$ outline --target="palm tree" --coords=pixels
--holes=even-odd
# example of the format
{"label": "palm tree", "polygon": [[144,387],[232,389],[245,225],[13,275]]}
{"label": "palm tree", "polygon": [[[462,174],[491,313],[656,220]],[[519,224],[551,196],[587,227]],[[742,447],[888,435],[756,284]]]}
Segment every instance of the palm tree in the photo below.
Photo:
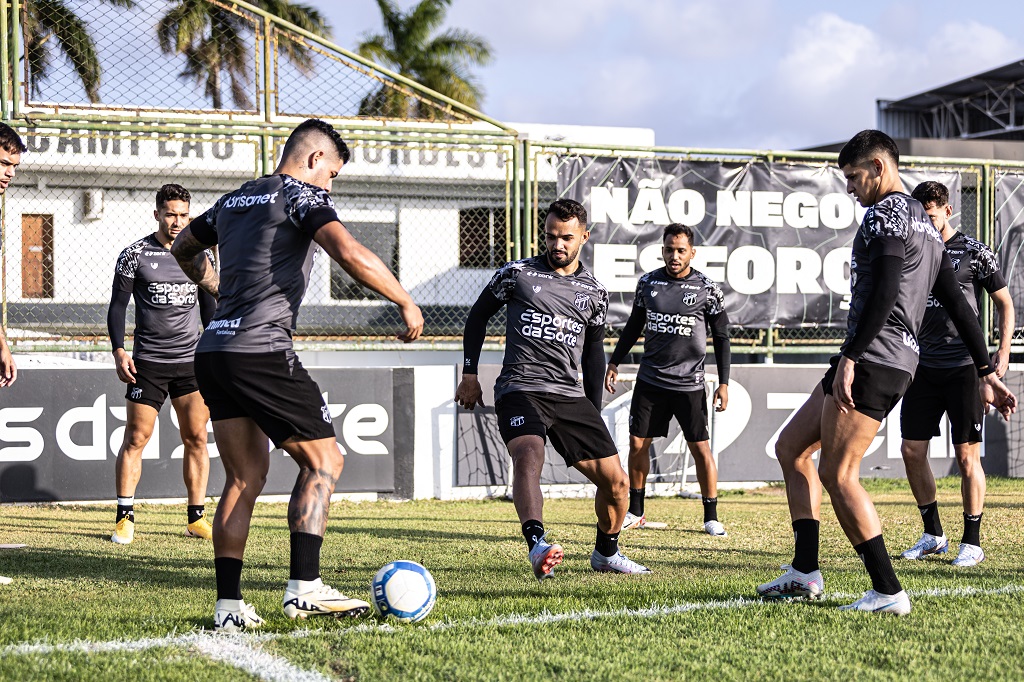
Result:
{"label": "palm tree", "polygon": [[[22,17],[24,24],[25,56],[28,66],[28,79],[31,92],[35,95],[39,94],[41,83],[51,72],[56,50],[62,52],[68,59],[79,76],[90,102],[95,103],[99,101],[99,90],[102,72],[95,45],[87,24],[63,0],[26,0]],[[131,8],[135,6],[134,0],[105,0],[116,7]]]}
{"label": "palm tree", "polygon": [[[377,0],[384,24],[384,33],[367,35],[357,49],[359,54],[425,86],[473,108],[478,108],[484,93],[469,72],[469,67],[474,64],[485,65],[491,58],[490,47],[484,39],[460,29],[450,29],[432,36],[444,21],[452,0],[422,0],[406,13],[402,13],[392,0]],[[436,119],[444,116],[444,112],[438,107],[385,84],[365,97],[360,104],[359,115],[375,117]]]}
{"label": "palm tree", "polygon": [[[158,21],[157,34],[162,52],[185,54],[186,66],[180,75],[204,86],[205,95],[211,99],[214,109],[224,109],[223,94],[224,77],[229,80],[232,101],[239,109],[249,109],[253,106],[248,93],[250,83],[249,58],[253,48],[246,42],[254,27],[252,21],[220,5],[203,0],[177,0],[175,5]],[[319,11],[312,7],[287,0],[248,0],[251,4],[312,33],[326,38],[330,37],[330,28]],[[284,55],[304,74],[312,73],[313,64],[310,52],[295,41],[283,40],[279,44]]]}

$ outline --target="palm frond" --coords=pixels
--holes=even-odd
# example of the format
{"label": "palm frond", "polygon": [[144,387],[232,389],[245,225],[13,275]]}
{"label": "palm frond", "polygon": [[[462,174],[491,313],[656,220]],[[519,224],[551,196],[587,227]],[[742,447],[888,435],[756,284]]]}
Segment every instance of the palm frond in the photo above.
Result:
{"label": "palm frond", "polygon": [[[80,78],[90,102],[98,102],[101,71],[95,44],[89,32],[86,22],[60,0],[34,0],[36,15],[41,28],[52,35]],[[36,49],[48,49],[43,45],[38,45]]]}

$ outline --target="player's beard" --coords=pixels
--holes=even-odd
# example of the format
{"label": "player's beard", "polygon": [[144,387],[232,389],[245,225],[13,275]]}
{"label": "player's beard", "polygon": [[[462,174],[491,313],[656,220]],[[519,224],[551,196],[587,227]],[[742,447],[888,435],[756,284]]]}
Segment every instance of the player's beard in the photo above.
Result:
{"label": "player's beard", "polygon": [[556,268],[562,268],[567,266],[573,262],[577,258],[580,248],[579,246],[575,251],[567,252],[565,256],[561,257],[552,252],[548,252],[548,256],[549,264]]}

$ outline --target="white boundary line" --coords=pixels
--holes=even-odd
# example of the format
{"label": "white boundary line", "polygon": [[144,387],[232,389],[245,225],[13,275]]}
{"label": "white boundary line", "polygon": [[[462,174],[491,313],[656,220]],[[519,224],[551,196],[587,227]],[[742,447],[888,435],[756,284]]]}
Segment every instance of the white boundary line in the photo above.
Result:
{"label": "white boundary line", "polygon": [[[219,635],[211,631],[201,630],[179,635],[133,640],[89,641],[78,640],[64,644],[24,643],[0,648],[0,655],[44,655],[54,653],[106,653],[142,651],[155,648],[193,648],[210,659],[233,666],[268,682],[326,682],[328,678],[315,671],[308,671],[293,665],[287,659],[264,652],[261,647],[264,642],[317,635],[343,636],[368,632],[383,633],[408,632],[411,628],[397,628],[389,624],[365,623],[341,630],[302,630],[286,633]],[[770,603],[758,598],[739,597],[734,599],[691,602],[641,608],[572,611],[562,613],[518,614],[435,623],[426,627],[433,632],[463,628],[513,627],[587,621],[614,617],[656,618],[697,611],[738,609]],[[908,591],[909,596],[923,598],[952,597],[968,598],[1020,594],[1024,593],[1024,585],[1010,584],[1000,588],[980,589],[971,587],[955,588],[934,588]],[[828,600],[847,600],[859,598],[859,594],[829,593]]]}

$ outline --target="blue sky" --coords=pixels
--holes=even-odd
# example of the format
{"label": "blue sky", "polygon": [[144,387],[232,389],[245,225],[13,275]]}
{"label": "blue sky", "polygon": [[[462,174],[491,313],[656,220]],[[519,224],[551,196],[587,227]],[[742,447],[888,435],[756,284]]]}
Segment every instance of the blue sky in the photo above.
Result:
{"label": "blue sky", "polygon": [[[503,121],[653,127],[659,145],[788,149],[844,140],[858,130],[875,125],[875,99],[896,99],[1023,58],[1024,46],[1018,28],[1024,24],[1024,3],[1003,0],[979,3],[863,0],[855,3],[765,0],[454,0],[447,25],[470,30],[489,40],[496,56],[489,66],[476,70],[486,94],[483,111]],[[353,49],[364,33],[381,29],[375,0],[305,0],[325,13],[333,27],[336,43]],[[414,2],[398,0],[400,7],[409,8]]]}

